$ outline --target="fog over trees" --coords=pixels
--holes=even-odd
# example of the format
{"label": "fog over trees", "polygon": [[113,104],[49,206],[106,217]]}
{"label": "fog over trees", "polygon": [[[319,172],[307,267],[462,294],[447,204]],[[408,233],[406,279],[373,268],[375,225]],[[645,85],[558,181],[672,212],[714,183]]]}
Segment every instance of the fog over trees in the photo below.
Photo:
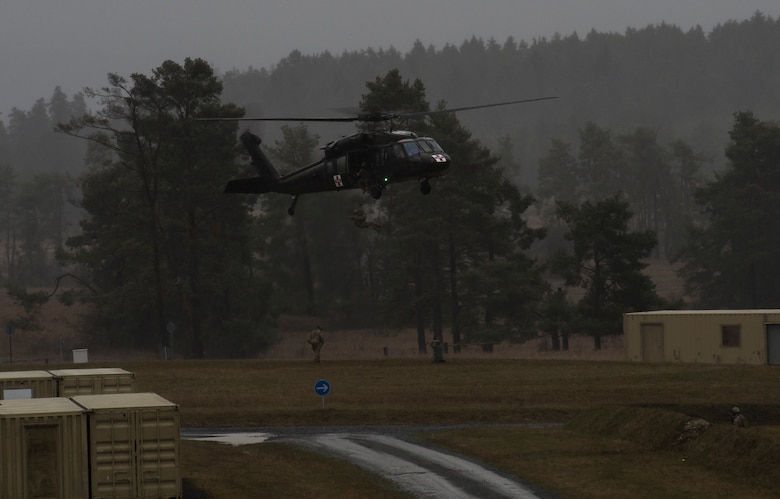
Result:
{"label": "fog over trees", "polygon": [[[639,273],[647,257],[678,259],[692,296],[687,306],[776,307],[772,241],[762,236],[773,225],[780,131],[775,123],[780,112],[780,20],[756,13],[750,20],[725,22],[708,33],[663,24],[619,33],[591,33],[528,41],[471,39],[438,49],[417,43],[410,52],[360,50],[337,55],[292,53],[271,68],[236,70],[218,76],[203,60],[163,61],[147,75],[111,75],[106,88],[67,96],[58,88],[25,110],[14,109],[0,127],[0,280],[20,302],[33,299],[23,288],[50,290],[62,275],[59,298],[97,304],[86,324],[96,341],[151,349],[167,344],[166,323],[175,322],[189,356],[252,356],[273,341],[273,317],[279,314],[316,314],[341,327],[417,327],[421,352],[430,338],[450,329],[457,343],[528,339],[541,332],[557,337],[575,332],[611,334],[621,313],[666,305]],[[233,115],[282,116],[334,115],[339,108],[457,107],[549,95],[558,100],[438,116],[408,126],[435,137],[454,159],[447,177],[435,180],[433,194],[422,198],[414,185],[396,184],[378,202],[357,191],[303,196],[294,217],[287,217],[285,195],[224,196],[221,187],[250,168],[235,139],[238,126],[216,127],[207,135],[190,118],[217,109]],[[355,130],[344,126],[280,126],[253,125],[280,169],[290,170],[318,157],[317,146]],[[593,274],[596,246],[586,246],[588,226],[611,248],[621,249]],[[364,209],[381,230],[358,229],[349,218],[354,208]],[[585,289],[584,299],[576,303],[554,289],[563,280]]]}

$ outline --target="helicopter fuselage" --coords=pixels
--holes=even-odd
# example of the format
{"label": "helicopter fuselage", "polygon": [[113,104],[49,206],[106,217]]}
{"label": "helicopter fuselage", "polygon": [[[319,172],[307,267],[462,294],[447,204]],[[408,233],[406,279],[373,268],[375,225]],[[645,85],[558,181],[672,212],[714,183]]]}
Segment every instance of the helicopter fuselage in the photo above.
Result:
{"label": "helicopter fuselage", "polygon": [[377,186],[383,188],[387,184],[415,179],[422,181],[443,175],[450,163],[450,158],[432,137],[419,137],[411,132],[394,131],[396,132],[383,132],[361,133],[346,137],[325,146],[324,168],[326,177],[332,182],[334,190],[360,187],[367,190]]}
{"label": "helicopter fuselage", "polygon": [[429,179],[443,175],[451,163],[450,157],[432,137],[419,137],[412,132],[398,131],[383,131],[379,132],[361,132],[336,140],[323,147],[324,157],[320,160],[281,176],[260,148],[261,139],[250,132],[245,132],[240,139],[247,149],[260,176],[230,181],[224,191],[232,193],[259,193],[274,192],[292,195],[294,199],[290,211],[292,215],[297,196],[301,194],[360,188],[370,193],[373,198],[379,199],[387,184],[417,179],[420,183],[421,190],[425,195],[430,192]]}

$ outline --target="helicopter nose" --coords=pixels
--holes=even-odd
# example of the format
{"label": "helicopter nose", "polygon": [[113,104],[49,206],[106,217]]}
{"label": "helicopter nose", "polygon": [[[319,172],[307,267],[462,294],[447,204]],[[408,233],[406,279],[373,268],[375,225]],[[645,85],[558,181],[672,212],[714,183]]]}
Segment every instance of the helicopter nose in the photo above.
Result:
{"label": "helicopter nose", "polygon": [[437,176],[443,173],[450,165],[450,157],[445,153],[440,152],[438,153],[421,153],[409,158],[410,163],[413,164],[415,169],[424,174],[427,175]]}
{"label": "helicopter nose", "polygon": [[443,153],[434,153],[430,154],[428,162],[431,169],[435,171],[442,171],[448,167],[450,163],[450,158],[447,154]]}
{"label": "helicopter nose", "polygon": [[443,153],[434,153],[436,154],[431,154],[431,157],[435,163],[443,163],[447,164],[451,161],[448,155]]}

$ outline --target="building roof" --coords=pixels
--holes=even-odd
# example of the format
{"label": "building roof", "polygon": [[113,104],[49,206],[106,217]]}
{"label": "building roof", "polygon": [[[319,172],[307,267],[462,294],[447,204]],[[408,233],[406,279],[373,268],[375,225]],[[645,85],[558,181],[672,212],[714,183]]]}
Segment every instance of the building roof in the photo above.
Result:
{"label": "building roof", "polygon": [[50,370],[49,372],[54,375],[59,377],[74,376],[94,376],[117,375],[133,375],[133,373],[120,368],[87,368],[83,369],[68,369]]}
{"label": "building roof", "polygon": [[0,372],[0,381],[6,380],[41,379],[50,379],[54,377],[51,373],[41,370],[37,370],[33,371],[8,371]]}
{"label": "building roof", "polygon": [[682,316],[683,315],[694,315],[698,316],[713,315],[780,315],[780,309],[714,309],[712,310],[664,310],[626,313],[627,316],[651,316],[674,315]]}
{"label": "building roof", "polygon": [[12,416],[16,417],[48,415],[67,415],[84,413],[83,409],[69,399],[65,398],[34,398],[32,399],[4,400],[0,400],[0,417],[7,417]]}
{"label": "building roof", "polygon": [[91,410],[118,409],[155,408],[178,408],[178,405],[165,399],[157,394],[153,393],[119,393],[115,394],[82,395],[71,397],[74,402],[86,409]]}

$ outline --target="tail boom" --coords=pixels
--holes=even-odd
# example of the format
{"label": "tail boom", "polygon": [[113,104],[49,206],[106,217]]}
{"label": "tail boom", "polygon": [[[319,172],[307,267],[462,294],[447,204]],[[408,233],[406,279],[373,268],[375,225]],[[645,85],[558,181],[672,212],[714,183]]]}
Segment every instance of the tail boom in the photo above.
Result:
{"label": "tail boom", "polygon": [[254,177],[250,178],[244,178],[232,180],[227,183],[225,187],[225,193],[259,194],[269,192],[278,192],[278,184],[274,182],[269,182],[268,180],[261,177]]}
{"label": "tail boom", "polygon": [[225,193],[254,193],[279,192],[280,188],[279,182],[280,174],[260,148],[261,138],[249,131],[245,131],[240,137],[241,142],[247,150],[252,160],[252,163],[259,173],[259,177],[236,179],[228,182],[225,188]]}

